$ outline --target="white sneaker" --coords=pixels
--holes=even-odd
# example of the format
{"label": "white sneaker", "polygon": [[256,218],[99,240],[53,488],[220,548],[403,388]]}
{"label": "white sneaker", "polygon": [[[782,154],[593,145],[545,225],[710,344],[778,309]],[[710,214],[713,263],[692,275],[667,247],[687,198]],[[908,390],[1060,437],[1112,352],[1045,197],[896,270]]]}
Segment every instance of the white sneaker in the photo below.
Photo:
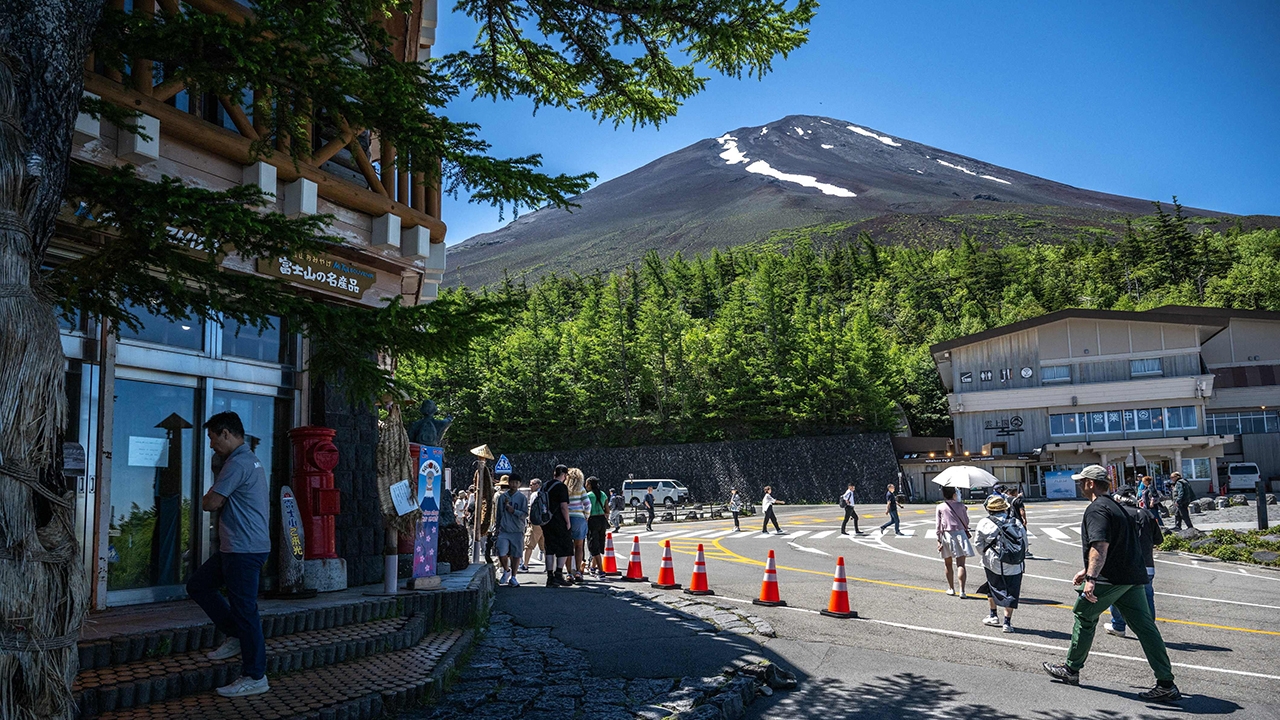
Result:
{"label": "white sneaker", "polygon": [[1013,633],[1014,629],[1012,625],[1006,622],[1002,626],[1002,633]]}
{"label": "white sneaker", "polygon": [[269,691],[269,684],[265,675],[261,678],[256,680],[243,676],[226,686],[217,689],[218,694],[224,697],[244,697],[263,694]]}
{"label": "white sneaker", "polygon": [[963,591],[961,591],[959,595],[960,600],[961,599],[968,599],[969,596]]}
{"label": "white sneaker", "polygon": [[956,594],[954,588],[948,588],[946,592],[947,596],[955,596]]}
{"label": "white sneaker", "polygon": [[996,616],[988,616],[981,621],[985,625],[993,627],[998,627],[1002,625],[1002,622],[1000,618]]}
{"label": "white sneaker", "polygon": [[519,587],[519,583],[515,575],[513,574],[510,579],[508,583],[510,587]]}
{"label": "white sneaker", "polygon": [[1113,625],[1111,621],[1104,624],[1104,629],[1108,634],[1119,637],[1126,637],[1126,629],[1117,630]]}
{"label": "white sneaker", "polygon": [[222,660],[231,658],[241,654],[241,646],[239,638],[228,638],[216,649],[206,654],[206,657],[211,660]]}
{"label": "white sneaker", "polygon": [[507,585],[511,579],[512,575],[510,571],[504,570],[498,583],[500,585]]}

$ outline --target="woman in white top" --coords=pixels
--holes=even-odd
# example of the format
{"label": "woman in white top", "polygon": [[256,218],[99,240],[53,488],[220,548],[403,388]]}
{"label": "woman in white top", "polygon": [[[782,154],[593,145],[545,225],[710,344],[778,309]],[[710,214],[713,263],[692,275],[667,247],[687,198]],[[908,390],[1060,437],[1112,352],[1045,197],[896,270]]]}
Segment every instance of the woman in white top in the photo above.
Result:
{"label": "woman in white top", "polygon": [[764,489],[764,495],[762,501],[762,507],[764,511],[764,515],[763,534],[768,534],[768,526],[771,519],[778,534],[785,534],[780,528],[775,514],[772,507],[776,504],[785,504],[784,502],[773,498],[771,494],[772,487],[767,485]]}
{"label": "woman in white top", "polygon": [[960,587],[959,594],[960,598],[968,598],[965,591],[967,576],[965,559],[976,554],[970,540],[969,517],[963,503],[955,499],[955,487],[942,487],[944,501],[935,508],[935,534],[938,544],[938,549],[944,559],[946,579],[949,587],[947,595],[956,595],[955,583],[957,574]]}
{"label": "woman in white top", "polygon": [[735,489],[731,491],[731,497],[728,504],[728,508],[732,515],[734,523],[734,531],[736,532],[741,530],[739,522],[739,516],[743,508],[743,504],[739,492]]}
{"label": "woman in white top", "polygon": [[[1021,555],[1025,555],[1026,543],[1026,530],[1017,519],[1010,517],[1008,502],[1000,495],[993,495],[986,500],[985,507],[989,514],[977,524],[975,542],[982,551],[982,559],[987,582],[978,590],[988,596],[990,614],[982,623],[993,627],[1002,625],[1003,632],[1012,633],[1011,619],[1013,610],[1017,608],[1025,562],[1007,563],[1001,557],[999,536],[1003,534],[1005,546],[1022,550]],[[997,606],[1005,608],[1003,624],[997,616]]]}
{"label": "woman in white top", "polygon": [[466,521],[467,496],[465,491],[459,491],[454,502],[454,514],[458,523],[465,525]]}

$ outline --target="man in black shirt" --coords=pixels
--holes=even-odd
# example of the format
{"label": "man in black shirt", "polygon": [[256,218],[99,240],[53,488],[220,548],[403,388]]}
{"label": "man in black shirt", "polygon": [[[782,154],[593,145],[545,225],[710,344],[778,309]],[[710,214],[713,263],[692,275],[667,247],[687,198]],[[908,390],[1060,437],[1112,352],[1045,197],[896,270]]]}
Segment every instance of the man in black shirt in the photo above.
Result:
{"label": "man in black shirt", "polygon": [[1079,672],[1086,662],[1093,640],[1099,616],[1112,604],[1120,608],[1139,640],[1157,679],[1157,686],[1139,694],[1140,699],[1168,702],[1179,700],[1181,696],[1175,684],[1168,653],[1147,603],[1144,586],[1148,581],[1137,530],[1133,521],[1108,493],[1110,484],[1106,469],[1098,465],[1090,465],[1072,478],[1081,482],[1081,493],[1092,502],[1085,511],[1081,527],[1082,546],[1085,568],[1077,573],[1073,581],[1079,594],[1073,608],[1075,620],[1071,644],[1065,664],[1042,663],[1043,669],[1054,678],[1071,685],[1079,685]]}
{"label": "man in black shirt", "polygon": [[895,535],[901,535],[900,524],[898,509],[898,504],[895,492],[896,488],[894,484],[888,484],[885,498],[886,504],[886,514],[890,519],[883,524],[879,529],[882,535],[889,524],[894,526]]}
{"label": "man in black shirt", "polygon": [[547,577],[546,587],[568,586],[573,584],[571,580],[566,579],[564,568],[575,555],[570,531],[569,496],[565,481],[569,469],[563,465],[556,465],[553,474],[553,480],[543,490],[547,495],[550,520],[543,526]]}
{"label": "man in black shirt", "polygon": [[655,499],[653,493],[655,488],[649,487],[643,499],[643,505],[647,513],[646,520],[646,531],[652,531],[652,524],[655,517]]}

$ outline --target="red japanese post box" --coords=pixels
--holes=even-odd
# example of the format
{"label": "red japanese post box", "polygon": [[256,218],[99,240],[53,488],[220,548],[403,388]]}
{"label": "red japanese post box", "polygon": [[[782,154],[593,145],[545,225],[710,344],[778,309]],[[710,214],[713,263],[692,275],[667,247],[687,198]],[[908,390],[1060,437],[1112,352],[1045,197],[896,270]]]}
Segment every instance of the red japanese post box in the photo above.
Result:
{"label": "red japanese post box", "polygon": [[305,560],[337,558],[336,545],[335,519],[340,510],[340,491],[334,487],[333,469],[339,462],[338,451],[332,440],[336,433],[333,429],[316,426],[304,426],[289,431],[293,452],[293,490],[296,496],[305,534]]}

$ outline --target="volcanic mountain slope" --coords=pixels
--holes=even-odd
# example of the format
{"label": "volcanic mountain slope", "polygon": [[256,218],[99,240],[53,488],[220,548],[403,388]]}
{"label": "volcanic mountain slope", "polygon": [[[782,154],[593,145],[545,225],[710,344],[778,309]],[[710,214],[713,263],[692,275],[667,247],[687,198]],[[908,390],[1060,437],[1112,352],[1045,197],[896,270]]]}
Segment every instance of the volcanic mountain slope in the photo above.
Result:
{"label": "volcanic mountain slope", "polygon": [[834,227],[848,234],[868,226],[878,242],[938,242],[967,230],[995,243],[1027,236],[1050,241],[1087,233],[1114,234],[1126,216],[1150,214],[1150,201],[1085,190],[996,166],[833,118],[796,115],[762,126],[742,128],[693,144],[589,190],[573,200],[581,206],[572,212],[547,208],[527,215],[494,232],[478,235],[450,248],[447,284],[477,287],[499,280],[506,270],[514,276],[616,269],[636,260],[651,248],[667,256],[678,250],[688,254],[766,239],[776,231],[814,226]]}

